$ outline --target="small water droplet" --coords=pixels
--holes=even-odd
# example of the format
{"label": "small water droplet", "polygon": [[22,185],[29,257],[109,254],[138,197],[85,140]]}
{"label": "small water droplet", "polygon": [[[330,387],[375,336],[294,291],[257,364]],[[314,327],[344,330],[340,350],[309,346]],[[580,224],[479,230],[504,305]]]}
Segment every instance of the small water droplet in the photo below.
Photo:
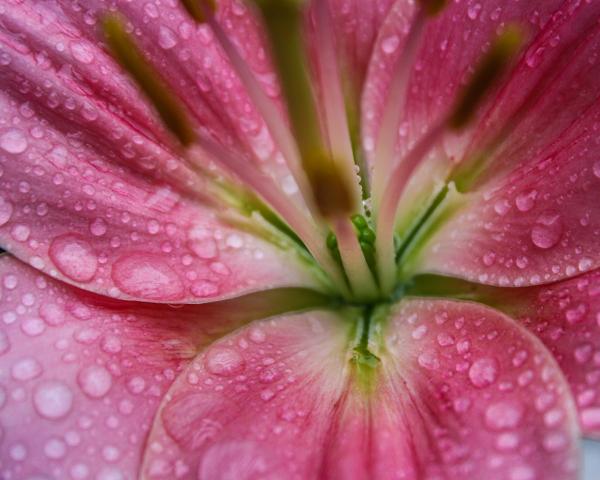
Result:
{"label": "small water droplet", "polygon": [[39,415],[51,419],[57,419],[62,418],[68,414],[72,408],[73,396],[71,389],[61,381],[50,380],[38,384],[33,395],[33,400],[34,406]]}
{"label": "small water droplet", "polygon": [[158,36],[158,42],[160,47],[166,50],[170,49],[176,46],[178,42],[178,38],[174,31],[169,28],[165,26],[160,26]]}
{"label": "small water droplet", "polygon": [[226,377],[236,375],[242,372],[245,367],[245,362],[242,356],[234,349],[223,347],[213,347],[208,353],[205,360],[207,369],[213,374]]}
{"label": "small water droplet", "polygon": [[600,179],[600,160],[598,161],[596,161],[593,165],[593,172],[596,177]]}
{"label": "small water droplet", "polygon": [[559,241],[562,235],[562,222],[559,214],[547,212],[539,216],[531,232],[531,239],[534,245],[542,249],[549,249],[556,245]]}
{"label": "small water droplet", "polygon": [[488,357],[476,360],[469,369],[468,375],[470,380],[473,385],[479,388],[484,388],[494,383],[498,376],[498,362],[493,358],[486,358]]}
{"label": "small water droplet", "polygon": [[537,198],[538,192],[535,190],[528,190],[530,191],[523,192],[518,195],[515,200],[515,204],[518,210],[522,212],[526,212],[530,210],[535,206],[535,202]]}
{"label": "small water droplet", "polygon": [[382,41],[381,47],[384,53],[388,54],[393,54],[398,48],[400,41],[398,36],[397,35],[393,35],[386,38]]}
{"label": "small water droplet", "polygon": [[77,377],[78,384],[84,393],[93,398],[100,398],[106,395],[112,386],[112,376],[104,367],[92,365],[93,366],[84,367],[79,373]]}

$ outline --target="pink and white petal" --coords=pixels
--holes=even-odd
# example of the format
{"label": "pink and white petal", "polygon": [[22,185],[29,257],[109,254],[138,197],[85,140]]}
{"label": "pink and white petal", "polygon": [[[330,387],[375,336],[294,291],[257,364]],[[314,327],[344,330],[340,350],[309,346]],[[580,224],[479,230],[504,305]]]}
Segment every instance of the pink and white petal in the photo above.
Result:
{"label": "pink and white petal", "polygon": [[252,479],[306,479],[319,477],[321,458],[331,416],[347,378],[347,349],[351,325],[333,313],[315,312],[257,322],[211,345],[179,377],[164,400],[149,438],[142,473],[143,478],[193,478],[214,480],[229,478]]}
{"label": "pink and white petal", "polygon": [[[0,124],[0,245],[37,268],[84,288],[107,295],[153,301],[205,301],[277,286],[312,283],[311,276],[293,254],[228,225],[209,207],[190,195],[189,189],[201,189],[202,185],[157,138],[135,129],[101,99],[84,93],[74,79],[64,82],[61,76],[68,75],[69,68],[49,63],[46,70],[36,71],[34,54],[17,54],[18,44],[5,33],[0,39],[6,52],[10,52],[10,69],[2,69],[0,74],[6,89],[0,96],[1,119]],[[86,123],[84,110],[89,107],[95,113]]]}
{"label": "pink and white petal", "polygon": [[[523,53],[499,90],[489,97],[480,111],[480,115],[461,141],[447,147],[449,156],[460,160],[471,142],[475,152],[502,129],[516,123],[515,115],[535,120],[535,126],[540,132],[543,125],[545,142],[552,141],[557,134],[580,115],[583,103],[591,104],[594,96],[575,98],[575,86],[570,91],[574,102],[556,100],[560,92],[569,90],[569,76],[577,69],[580,74],[589,70],[588,56],[572,54],[589,33],[600,13],[598,5],[594,3],[573,3],[556,0],[544,2],[505,2],[501,1],[481,2],[472,0],[465,2],[451,1],[437,19],[431,21],[423,36],[423,44],[411,76],[403,125],[399,131],[398,142],[404,149],[449,112],[481,56],[485,48],[503,26],[515,23],[523,26],[527,34],[527,42]],[[382,28],[382,32],[374,48],[363,100],[364,137],[367,153],[377,136],[391,81],[391,71],[402,51],[402,39],[406,34],[406,21],[392,13]],[[548,129],[548,114],[538,115],[539,107],[534,99],[541,100],[558,114],[552,117],[554,126]],[[516,132],[521,141],[531,141],[530,133]],[[589,82],[597,82],[598,76],[591,74],[586,77]],[[564,75],[567,66],[571,71],[568,75]],[[510,161],[516,163],[524,156]],[[498,161],[505,162],[505,156]]]}
{"label": "pink and white petal", "polygon": [[600,109],[597,104],[593,111],[589,112],[551,145],[537,155],[537,160],[524,162],[510,174],[490,181],[481,189],[470,194],[463,208],[445,223],[421,250],[419,271],[439,273],[491,285],[508,286],[522,286],[548,283],[571,277],[600,266],[600,163],[597,158],[597,126],[600,119]]}
{"label": "pink and white petal", "polygon": [[600,269],[577,277],[550,285],[506,291],[495,298],[499,307],[511,314],[537,336],[549,349],[565,374],[575,397],[579,413],[580,425],[585,435],[600,438]]}
{"label": "pink and white petal", "polygon": [[[131,22],[136,38],[144,52],[180,99],[190,111],[198,124],[235,152],[253,152],[259,168],[287,187],[290,197],[299,203],[303,204],[296,185],[286,164],[266,125],[212,31],[207,25],[196,26],[179,2],[164,3],[159,1],[139,2],[94,0],[86,3],[86,10],[63,5],[65,13],[82,33],[90,30],[88,24],[90,17],[95,21],[110,10],[118,11]],[[281,121],[288,121],[282,107],[281,94],[274,69],[268,54],[268,48],[263,31],[253,9],[239,0],[218,0],[216,18],[266,93],[276,105],[281,115]]]}
{"label": "pink and white petal", "polygon": [[[283,297],[272,296],[215,304],[172,307],[161,305],[122,302],[97,296],[51,279],[11,257],[3,256],[0,262],[0,420],[2,435],[0,450],[0,478],[30,478],[83,479],[133,479],[137,477],[148,434],[161,399],[172,383],[204,345],[253,318],[280,312]],[[287,307],[296,302],[297,294],[288,298]]]}
{"label": "pink and white petal", "polygon": [[575,478],[577,466],[577,422],[569,388],[550,354],[535,337],[506,316],[481,305],[448,301],[411,300],[396,308],[386,328],[380,367],[372,373],[371,390],[351,374],[349,326],[333,314],[323,312],[290,316],[256,323],[216,343],[200,355],[178,379],[166,397],[149,438],[143,473],[145,478],[253,478],[453,479],[461,475],[492,479]]}

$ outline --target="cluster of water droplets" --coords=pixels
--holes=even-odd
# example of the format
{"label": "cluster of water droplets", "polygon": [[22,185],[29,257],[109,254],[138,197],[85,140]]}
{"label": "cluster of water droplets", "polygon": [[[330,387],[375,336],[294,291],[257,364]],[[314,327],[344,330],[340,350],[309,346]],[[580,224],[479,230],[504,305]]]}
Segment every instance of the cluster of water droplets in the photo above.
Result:
{"label": "cluster of water droplets", "polygon": [[137,467],[144,439],[144,431],[149,429],[158,404],[176,375],[182,361],[195,351],[189,339],[176,332],[176,327],[165,323],[162,338],[155,319],[153,333],[149,336],[144,318],[88,303],[43,277],[30,272],[23,274],[23,267],[16,267],[13,273],[5,268],[0,281],[0,296],[3,308],[0,320],[3,326],[0,336],[0,356],[6,368],[0,373],[0,408],[2,412],[2,458],[8,460],[0,466],[0,475],[4,478],[58,478],[71,479],[124,480]]}

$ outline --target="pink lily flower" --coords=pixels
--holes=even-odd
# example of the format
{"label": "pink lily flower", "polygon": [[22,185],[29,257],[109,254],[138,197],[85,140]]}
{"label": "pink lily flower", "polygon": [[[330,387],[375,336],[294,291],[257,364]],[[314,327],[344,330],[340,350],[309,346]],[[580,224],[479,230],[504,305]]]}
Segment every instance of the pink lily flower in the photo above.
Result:
{"label": "pink lily flower", "polygon": [[600,438],[600,2],[573,0],[328,0],[185,1],[171,0],[4,0],[0,5],[0,245],[5,252],[0,260],[0,479],[30,479],[246,479],[566,480],[579,477],[580,436]]}

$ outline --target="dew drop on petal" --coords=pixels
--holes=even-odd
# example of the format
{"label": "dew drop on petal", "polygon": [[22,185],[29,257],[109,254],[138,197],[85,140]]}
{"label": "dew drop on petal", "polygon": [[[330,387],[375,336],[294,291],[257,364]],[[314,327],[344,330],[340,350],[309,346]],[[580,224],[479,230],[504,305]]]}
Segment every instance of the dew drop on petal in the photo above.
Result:
{"label": "dew drop on petal", "polygon": [[561,237],[563,228],[561,219],[559,214],[547,212],[539,216],[531,232],[531,239],[534,245],[542,249],[548,249],[557,244]]}
{"label": "dew drop on petal", "polygon": [[243,357],[234,349],[223,347],[213,347],[208,353],[205,360],[207,369],[213,374],[221,376],[231,376],[241,373],[245,367],[245,363]]}
{"label": "dew drop on petal", "polygon": [[65,275],[74,281],[83,282],[90,282],[96,273],[98,263],[98,259],[89,243],[78,236],[67,234],[54,239],[50,247],[49,253],[50,257],[59,270]]}
{"label": "dew drop on petal", "polygon": [[474,362],[469,369],[468,374],[470,380],[473,385],[479,388],[484,388],[494,383],[498,376],[498,364],[496,360],[492,358],[481,358]]}
{"label": "dew drop on petal", "polygon": [[182,281],[175,272],[161,257],[138,253],[120,257],[113,266],[112,278],[119,289],[127,294],[153,300],[174,300],[182,297],[184,291]]}
{"label": "dew drop on petal", "polygon": [[14,364],[11,369],[11,374],[14,379],[24,381],[32,379],[38,377],[42,372],[42,368],[38,361],[33,358],[23,358]]}
{"label": "dew drop on petal", "polygon": [[17,154],[24,152],[27,149],[28,145],[27,139],[24,133],[19,129],[12,128],[6,131],[0,136],[0,147],[8,153]]}
{"label": "dew drop on petal", "polygon": [[77,381],[80,387],[85,394],[93,398],[100,398],[107,394],[112,385],[112,375],[103,367],[93,365],[82,369],[77,376]]}
{"label": "dew drop on petal", "polygon": [[40,383],[35,389],[33,396],[33,401],[36,412],[45,418],[54,419],[58,419],[63,417],[69,413],[72,407],[73,399],[73,395],[71,389],[66,385],[59,381],[50,380]]}

